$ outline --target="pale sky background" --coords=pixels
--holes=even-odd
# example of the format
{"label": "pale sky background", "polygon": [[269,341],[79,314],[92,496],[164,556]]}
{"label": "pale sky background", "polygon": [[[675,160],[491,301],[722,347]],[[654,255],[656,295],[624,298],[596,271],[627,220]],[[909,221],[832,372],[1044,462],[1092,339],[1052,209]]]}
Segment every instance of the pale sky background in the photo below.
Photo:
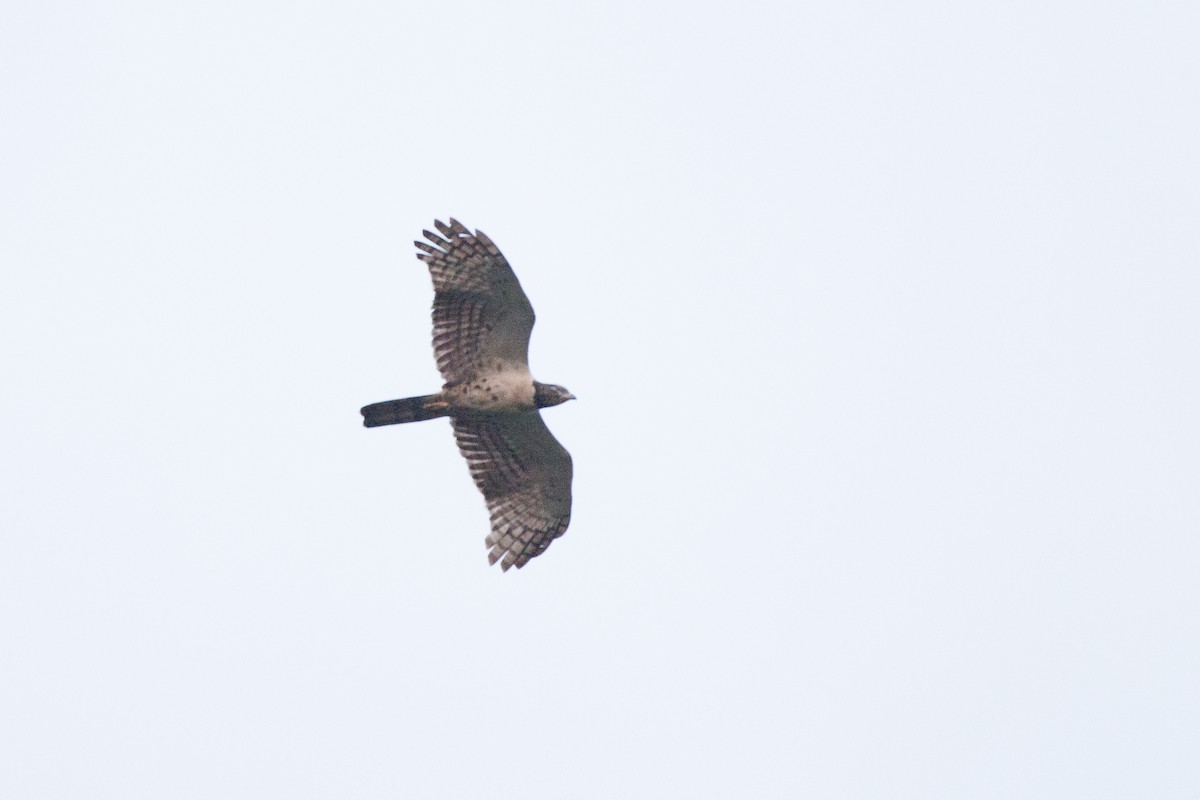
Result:
{"label": "pale sky background", "polygon": [[[5,3],[0,31],[0,237],[3,388],[0,392],[0,796],[7,798],[1198,798],[1200,783],[1200,5],[1141,2],[868,3]],[[444,421],[364,431],[358,407],[439,387],[429,341],[431,284],[410,243],[435,218],[453,215],[495,238],[536,305],[533,373],[580,396],[545,417],[575,458],[575,513],[569,534],[519,573],[486,566],[487,514]]]}

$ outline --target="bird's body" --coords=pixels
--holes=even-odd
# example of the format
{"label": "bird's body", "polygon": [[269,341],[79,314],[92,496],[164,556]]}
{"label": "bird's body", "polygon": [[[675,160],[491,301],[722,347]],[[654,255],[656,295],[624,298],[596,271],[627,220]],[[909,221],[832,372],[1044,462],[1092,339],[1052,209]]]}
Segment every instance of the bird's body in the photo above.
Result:
{"label": "bird's body", "polygon": [[566,529],[570,519],[572,465],[570,455],[548,431],[538,410],[574,399],[564,387],[534,381],[528,365],[528,344],[535,317],[532,307],[503,255],[482,231],[471,232],[452,218],[450,224],[434,223],[445,239],[425,230],[424,234],[435,246],[417,241],[418,255],[429,267],[435,290],[433,343],[438,366],[446,383],[438,394],[376,403],[362,408],[365,426],[374,427],[450,416],[458,445],[491,512],[492,532],[487,538],[490,563],[502,560],[502,568],[520,567],[545,550]]}
{"label": "bird's body", "polygon": [[499,413],[535,410],[535,383],[528,366],[498,362],[494,371],[489,374],[477,376],[474,381],[448,386],[443,392],[451,406],[461,410]]}

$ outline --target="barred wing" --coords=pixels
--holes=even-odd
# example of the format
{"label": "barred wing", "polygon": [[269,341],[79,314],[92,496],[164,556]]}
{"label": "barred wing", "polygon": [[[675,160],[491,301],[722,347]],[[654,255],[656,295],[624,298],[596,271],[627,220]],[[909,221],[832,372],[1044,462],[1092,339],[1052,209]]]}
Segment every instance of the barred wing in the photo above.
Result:
{"label": "barred wing", "polygon": [[461,453],[467,460],[473,479],[485,498],[491,516],[491,533],[486,540],[491,565],[501,558],[503,571],[514,565],[519,568],[547,549],[551,542],[565,532],[570,521],[572,461],[568,452],[553,436],[536,410],[517,414],[500,414],[461,416],[452,419],[456,439]]}
{"label": "barred wing", "polygon": [[429,267],[435,291],[433,310],[433,343],[438,367],[447,385],[471,382],[479,376],[509,369],[514,365],[527,369],[529,339],[535,319],[532,307],[509,264],[494,243],[481,231],[471,232],[452,217],[449,225],[435,220],[435,225],[444,238],[425,230],[424,235],[433,245],[418,241],[414,243],[421,252],[416,255]]}

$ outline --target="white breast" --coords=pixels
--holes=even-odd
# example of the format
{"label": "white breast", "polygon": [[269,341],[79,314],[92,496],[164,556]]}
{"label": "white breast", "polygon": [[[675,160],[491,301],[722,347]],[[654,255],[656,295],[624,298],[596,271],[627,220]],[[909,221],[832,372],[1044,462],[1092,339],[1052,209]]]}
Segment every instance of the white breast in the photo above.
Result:
{"label": "white breast", "polygon": [[482,411],[520,411],[534,409],[534,394],[533,379],[527,365],[504,365],[500,370],[487,373],[466,384],[453,388],[455,405]]}

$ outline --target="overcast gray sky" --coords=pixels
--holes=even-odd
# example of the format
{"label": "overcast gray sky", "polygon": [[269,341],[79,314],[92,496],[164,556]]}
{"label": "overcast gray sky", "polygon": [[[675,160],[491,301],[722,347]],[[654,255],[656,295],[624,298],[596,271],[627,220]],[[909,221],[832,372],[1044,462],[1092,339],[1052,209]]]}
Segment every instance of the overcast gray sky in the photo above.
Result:
{"label": "overcast gray sky", "polygon": [[[7,798],[1194,798],[1200,795],[1200,377],[1200,10],[1190,2],[670,3],[6,3],[0,31],[0,213],[3,501],[0,507],[0,795]],[[429,341],[430,279],[409,244],[436,216],[486,230],[513,263],[539,314],[530,356],[536,377],[568,386],[580,399],[544,414],[576,463],[573,527],[545,556],[507,575],[486,565],[487,514],[444,421],[364,431],[358,407],[439,387]]]}

